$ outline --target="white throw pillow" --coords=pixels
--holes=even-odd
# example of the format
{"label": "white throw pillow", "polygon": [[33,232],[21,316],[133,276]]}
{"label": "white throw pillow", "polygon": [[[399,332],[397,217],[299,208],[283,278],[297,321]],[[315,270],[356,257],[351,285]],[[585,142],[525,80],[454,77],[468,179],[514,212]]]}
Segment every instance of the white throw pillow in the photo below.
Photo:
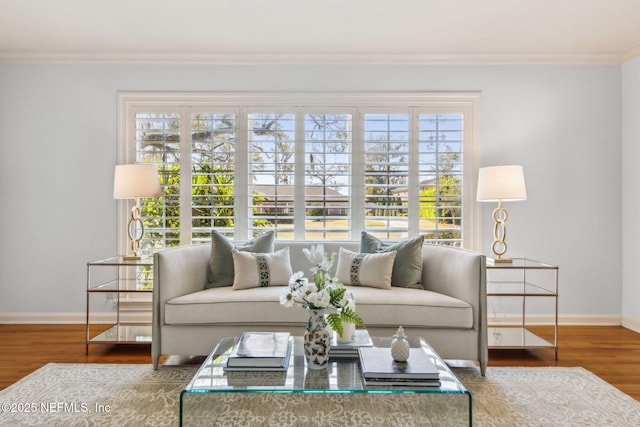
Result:
{"label": "white throw pillow", "polygon": [[290,261],[289,248],[287,247],[273,253],[256,253],[237,250],[233,249],[232,254],[234,266],[234,281],[231,289],[237,290],[269,286],[284,286],[288,285],[289,279],[293,274]]}
{"label": "white throw pillow", "polygon": [[353,252],[340,247],[337,266],[337,279],[345,285],[351,285],[372,287],[386,289],[391,289],[391,279],[395,257],[398,251],[391,251],[383,253],[367,254]]}

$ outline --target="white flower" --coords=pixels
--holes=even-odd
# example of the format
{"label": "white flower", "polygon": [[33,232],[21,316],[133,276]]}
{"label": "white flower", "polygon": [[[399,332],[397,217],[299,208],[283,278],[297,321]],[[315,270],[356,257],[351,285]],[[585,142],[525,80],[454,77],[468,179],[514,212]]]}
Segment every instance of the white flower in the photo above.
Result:
{"label": "white flower", "polygon": [[304,277],[304,273],[302,271],[298,271],[291,276],[289,280],[289,286],[292,290],[296,290],[300,288],[308,283],[308,279]]}
{"label": "white flower", "polygon": [[325,308],[329,306],[330,302],[330,296],[329,292],[325,289],[321,290],[321,291],[311,294],[307,297],[307,301],[315,308]]}
{"label": "white flower", "polygon": [[323,261],[325,257],[323,244],[316,245],[312,245],[310,250],[305,248],[302,249],[303,252],[307,259],[314,265],[319,265]]}
{"label": "white flower", "polygon": [[292,292],[286,292],[281,295],[279,299],[280,299],[280,303],[285,307],[289,308],[293,306],[294,302],[294,296]]}
{"label": "white flower", "polygon": [[338,286],[342,285],[342,283],[338,281],[337,277],[335,277],[327,276],[326,281],[325,283],[327,288],[331,288],[333,289],[338,287]]}
{"label": "white flower", "polygon": [[307,282],[299,288],[297,292],[304,301],[308,301],[309,296],[315,294],[318,290],[315,283],[311,282],[311,283]]}
{"label": "white flower", "polygon": [[329,271],[329,270],[333,264],[333,260],[329,258],[325,257],[319,264],[318,262],[318,268],[325,273]]}

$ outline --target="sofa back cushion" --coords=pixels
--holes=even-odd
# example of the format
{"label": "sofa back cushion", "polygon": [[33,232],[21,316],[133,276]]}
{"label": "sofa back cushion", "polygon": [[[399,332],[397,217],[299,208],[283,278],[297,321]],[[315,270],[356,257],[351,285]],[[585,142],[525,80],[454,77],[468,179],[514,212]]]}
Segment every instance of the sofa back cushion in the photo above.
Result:
{"label": "sofa back cushion", "polygon": [[337,280],[346,285],[373,287],[383,289],[391,289],[391,279],[394,262],[397,251],[392,251],[383,253],[367,254],[353,252],[340,247],[337,265]]}
{"label": "sofa back cushion", "polygon": [[382,253],[396,251],[397,253],[396,259],[394,264],[391,282],[393,286],[420,289],[424,289],[422,285],[422,270],[423,264],[422,251],[424,240],[423,236],[407,239],[397,242],[385,242],[364,231],[361,233],[360,252],[365,253]]}
{"label": "sofa back cushion", "polygon": [[262,253],[270,253],[274,251],[274,244],[275,234],[272,230],[245,242],[233,242],[215,230],[212,231],[211,254],[207,271],[207,283],[204,288],[210,288],[227,286],[231,286],[234,281],[234,268],[232,250],[236,249],[240,251],[244,251]]}
{"label": "sofa back cushion", "polygon": [[277,286],[285,286],[289,284],[289,279],[293,273],[291,267],[288,246],[273,253],[255,253],[233,249],[232,253],[234,268],[234,280],[232,289],[239,290],[258,287]]}

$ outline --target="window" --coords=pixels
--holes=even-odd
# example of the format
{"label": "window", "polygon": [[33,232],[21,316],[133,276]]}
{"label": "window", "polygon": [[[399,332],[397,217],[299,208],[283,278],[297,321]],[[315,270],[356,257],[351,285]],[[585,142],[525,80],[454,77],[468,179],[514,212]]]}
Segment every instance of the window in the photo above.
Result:
{"label": "window", "polygon": [[[144,162],[157,164],[162,182],[163,196],[141,200],[146,231],[142,249],[149,251],[171,246],[209,241],[212,227],[233,239],[242,240],[272,228],[280,240],[357,240],[362,229],[387,240],[423,234],[428,241],[474,248],[477,241],[473,198],[475,159],[473,141],[475,94],[215,94],[165,94],[120,93],[118,163]],[[126,228],[127,208],[121,201],[118,226]]]}

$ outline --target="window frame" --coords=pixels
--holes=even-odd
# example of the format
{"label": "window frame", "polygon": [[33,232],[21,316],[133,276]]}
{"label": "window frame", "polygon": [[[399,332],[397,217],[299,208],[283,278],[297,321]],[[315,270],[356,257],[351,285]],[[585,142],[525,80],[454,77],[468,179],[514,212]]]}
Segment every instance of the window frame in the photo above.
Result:
{"label": "window frame", "polygon": [[[258,111],[293,111],[303,113],[313,111],[337,111],[342,108],[356,111],[352,117],[353,167],[355,171],[363,166],[364,137],[360,135],[363,126],[364,114],[377,113],[409,113],[410,126],[409,135],[410,142],[417,140],[418,124],[417,118],[420,113],[454,113],[463,114],[463,181],[462,198],[463,214],[462,247],[477,250],[480,245],[479,211],[475,198],[477,168],[477,107],[480,92],[298,92],[293,93],[259,92],[118,92],[117,97],[117,164],[128,164],[136,162],[135,139],[135,114],[142,112],[182,112],[181,141],[190,141],[191,123],[191,114],[201,112],[234,112],[240,117],[246,117],[248,113]],[[119,199],[117,211],[117,244],[119,253],[127,253],[128,243],[126,238],[128,217],[132,201]],[[248,236],[249,229],[246,216],[240,220],[240,213],[248,210],[248,199],[240,197],[235,210],[237,235]],[[180,245],[191,243],[190,212],[184,219],[181,211]],[[181,178],[180,203],[186,203],[191,190],[191,169]],[[352,185],[352,198],[364,197],[364,178],[354,174]],[[236,190],[249,187],[247,173],[237,173],[235,182],[236,194],[245,194]],[[412,180],[409,186],[409,203],[416,203],[419,192],[419,180]],[[242,168],[247,168],[248,149],[236,150],[236,164]],[[237,134],[243,136],[236,141],[247,141],[246,120],[238,120]],[[409,218],[409,235],[416,235],[418,231],[418,220]],[[356,202],[352,207],[352,219],[363,215],[362,207]],[[362,228],[358,221],[353,221],[352,239],[357,239]],[[180,156],[190,156],[190,144],[182,143]],[[293,240],[305,239],[297,231]],[[416,156],[410,156],[409,162],[418,162]],[[304,170],[296,181],[304,178]]]}

